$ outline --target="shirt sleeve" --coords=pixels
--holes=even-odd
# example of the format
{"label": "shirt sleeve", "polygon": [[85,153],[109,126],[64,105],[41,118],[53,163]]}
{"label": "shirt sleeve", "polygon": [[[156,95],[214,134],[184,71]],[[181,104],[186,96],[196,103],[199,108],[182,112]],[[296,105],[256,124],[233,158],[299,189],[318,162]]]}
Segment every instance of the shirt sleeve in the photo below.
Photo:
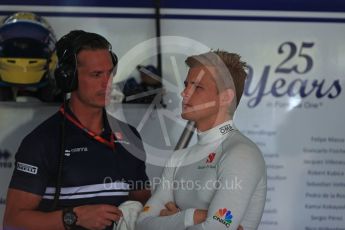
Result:
{"label": "shirt sleeve", "polygon": [[37,139],[29,135],[22,142],[16,154],[15,159],[15,166],[10,183],[9,187],[15,189],[21,190],[27,192],[43,196],[45,191],[49,175],[47,163],[45,157],[45,152],[43,144],[44,140],[37,141]]}
{"label": "shirt sleeve", "polygon": [[165,204],[171,201],[174,202],[173,191],[173,180],[175,169],[172,159],[170,159],[164,169],[162,176],[159,180],[153,181],[153,187],[157,186],[153,194],[144,207],[137,220],[136,230],[151,230],[153,229],[158,230],[162,229],[166,230],[170,230],[185,229],[185,217],[189,210],[184,210],[175,214],[170,216],[160,217],[159,214],[162,209],[165,209]]}
{"label": "shirt sleeve", "polygon": [[[256,147],[240,143],[228,149],[220,159],[217,171],[219,186],[213,198],[212,199],[208,209],[207,219],[202,223],[186,228],[190,230],[236,230],[240,224],[253,194],[259,181],[266,178],[265,164],[260,151]],[[260,222],[261,216],[263,210],[258,210],[260,214],[257,221]],[[256,229],[256,227],[252,227],[251,229]],[[261,202],[265,202],[264,198]]]}

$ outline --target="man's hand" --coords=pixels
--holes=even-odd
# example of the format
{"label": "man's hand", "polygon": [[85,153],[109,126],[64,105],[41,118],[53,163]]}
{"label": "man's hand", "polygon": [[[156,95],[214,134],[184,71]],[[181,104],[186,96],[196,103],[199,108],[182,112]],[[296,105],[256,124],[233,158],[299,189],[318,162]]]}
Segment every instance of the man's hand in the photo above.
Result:
{"label": "man's hand", "polygon": [[203,222],[207,219],[207,216],[208,210],[195,209],[197,210],[194,211],[194,224],[196,224],[194,225],[199,224]]}
{"label": "man's hand", "polygon": [[84,205],[86,206],[81,206],[74,208],[74,210],[77,215],[78,219],[76,224],[85,228],[93,230],[101,230],[107,227],[107,226],[111,226],[113,221],[117,221],[121,218],[122,214],[121,210],[116,207],[117,206],[107,205]]}
{"label": "man's hand", "polygon": [[169,203],[165,204],[166,209],[162,209],[160,212],[160,216],[169,216],[174,214],[180,211],[180,210],[176,205],[174,202],[167,202]]}

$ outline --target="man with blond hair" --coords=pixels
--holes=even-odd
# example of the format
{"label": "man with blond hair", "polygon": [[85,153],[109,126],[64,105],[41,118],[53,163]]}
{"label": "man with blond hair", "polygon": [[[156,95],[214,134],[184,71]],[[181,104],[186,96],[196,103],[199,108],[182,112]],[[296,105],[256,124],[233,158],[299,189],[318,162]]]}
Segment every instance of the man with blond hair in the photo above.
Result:
{"label": "man with blond hair", "polygon": [[176,151],[167,163],[162,176],[162,183],[158,186],[153,195],[146,204],[137,221],[137,230],[202,229],[237,229],[242,226],[246,230],[253,230],[258,228],[263,212],[266,196],[267,187],[266,182],[266,168],[262,154],[256,145],[246,137],[234,126],[233,117],[242,95],[246,76],[246,65],[238,54],[217,50],[198,55],[188,57],[185,62],[190,68],[186,79],[184,83],[185,87],[181,94],[183,99],[182,104],[182,118],[194,122],[197,129],[198,140],[196,144],[190,147]]}

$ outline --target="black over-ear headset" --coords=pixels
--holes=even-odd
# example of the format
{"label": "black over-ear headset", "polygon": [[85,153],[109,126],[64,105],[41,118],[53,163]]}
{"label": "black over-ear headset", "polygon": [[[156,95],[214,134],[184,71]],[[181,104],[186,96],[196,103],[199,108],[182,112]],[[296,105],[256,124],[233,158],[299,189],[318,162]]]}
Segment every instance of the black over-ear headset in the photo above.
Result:
{"label": "black over-ear headset", "polygon": [[56,68],[54,74],[56,81],[57,86],[61,89],[63,93],[68,93],[73,91],[77,89],[78,85],[77,70],[77,53],[83,49],[103,49],[103,47],[109,50],[114,68],[116,68],[118,61],[116,54],[112,50],[111,44],[103,37],[95,33],[86,32],[82,30],[74,30],[69,33],[61,38],[56,44],[58,60],[58,63]]}

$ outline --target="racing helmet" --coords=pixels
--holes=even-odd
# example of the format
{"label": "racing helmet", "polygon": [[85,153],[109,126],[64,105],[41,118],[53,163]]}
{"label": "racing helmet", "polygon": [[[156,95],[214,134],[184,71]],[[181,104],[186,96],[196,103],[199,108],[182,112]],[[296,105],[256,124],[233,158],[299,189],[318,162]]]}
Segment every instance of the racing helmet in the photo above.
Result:
{"label": "racing helmet", "polygon": [[53,76],[53,72],[56,66],[57,60],[55,49],[56,37],[51,27],[44,18],[30,12],[18,12],[4,18],[0,24],[0,86],[27,86],[40,88],[46,85]]}

